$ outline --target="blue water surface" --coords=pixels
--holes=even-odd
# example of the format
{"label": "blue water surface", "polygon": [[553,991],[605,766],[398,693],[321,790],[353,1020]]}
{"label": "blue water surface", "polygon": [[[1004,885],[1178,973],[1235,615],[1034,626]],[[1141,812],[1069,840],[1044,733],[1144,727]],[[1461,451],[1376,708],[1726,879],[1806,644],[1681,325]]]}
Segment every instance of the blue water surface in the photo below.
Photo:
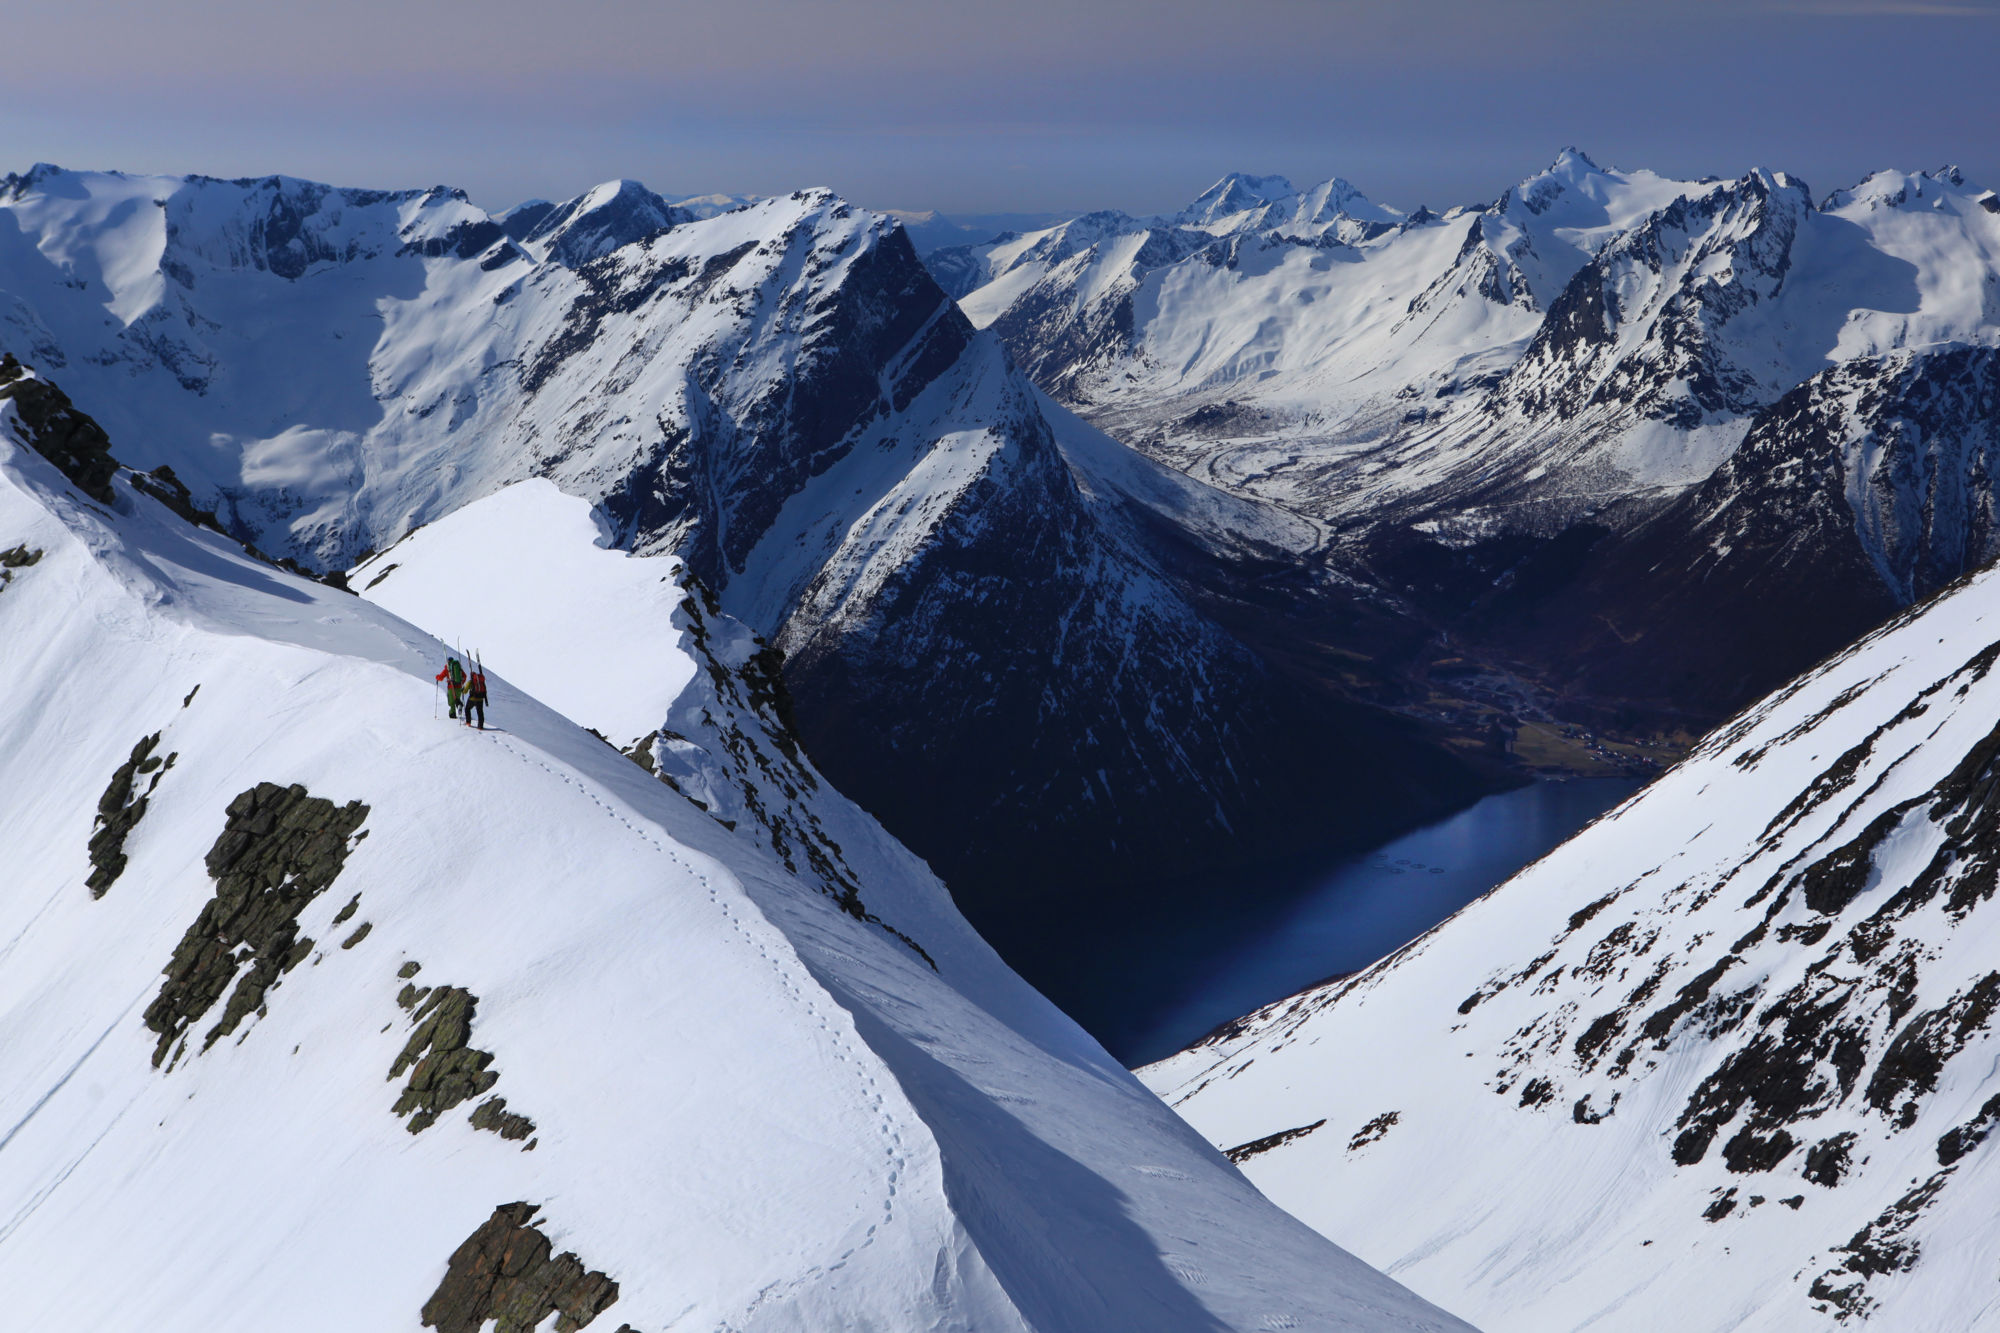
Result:
{"label": "blue water surface", "polygon": [[1484,799],[1460,813],[1390,842],[1369,854],[1315,862],[1312,858],[1255,872],[1252,883],[1218,878],[1191,895],[1185,882],[1160,895],[1163,911],[1136,914],[1124,937],[1100,941],[1094,983],[1052,996],[1128,1066],[1163,1058],[1230,1020],[1327,978],[1363,968],[1415,938],[1542,855],[1639,788],[1633,780],[1601,779],[1537,783]]}

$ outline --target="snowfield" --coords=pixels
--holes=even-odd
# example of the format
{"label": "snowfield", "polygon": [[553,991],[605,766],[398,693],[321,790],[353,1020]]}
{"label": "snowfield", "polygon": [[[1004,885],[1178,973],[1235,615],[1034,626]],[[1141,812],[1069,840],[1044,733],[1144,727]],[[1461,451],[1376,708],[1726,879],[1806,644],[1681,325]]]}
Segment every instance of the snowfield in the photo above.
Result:
{"label": "snowfield", "polygon": [[[13,1326],[45,1330],[416,1329],[481,1323],[476,1289],[603,1329],[1447,1330],[1465,1327],[1286,1217],[976,939],[924,867],[790,755],[762,703],[749,632],[667,590],[678,565],[604,551],[586,509],[541,485],[501,493],[415,535],[376,594],[484,638],[495,729],[481,734],[433,717],[439,641],[377,605],[250,560],[233,542],[190,526],[118,477],[111,508],[83,498],[40,456],[13,442],[13,404],[0,405],[0,863],[0,1276]],[[486,1268],[475,1234],[527,1241],[529,1224],[576,1264],[543,1257],[554,1295]],[[623,755],[522,691],[529,679],[618,739],[672,695],[652,738]],[[735,790],[738,819],[683,792]],[[579,673],[528,627],[591,655]]]}
{"label": "snowfield", "polygon": [[2000,1001],[2000,912],[1991,901],[2000,871],[2000,675],[2000,574],[1981,572],[1746,710],[1664,778],[1510,881],[1370,970],[1273,1005],[1142,1075],[1244,1168],[1272,1198],[1358,1254],[1491,1330],[1789,1330],[1855,1325],[1944,1331],[1990,1328],[2000,1312],[1991,1266],[2000,1162],[1986,1136],[2000,1116],[2000,1053],[1990,1021]]}

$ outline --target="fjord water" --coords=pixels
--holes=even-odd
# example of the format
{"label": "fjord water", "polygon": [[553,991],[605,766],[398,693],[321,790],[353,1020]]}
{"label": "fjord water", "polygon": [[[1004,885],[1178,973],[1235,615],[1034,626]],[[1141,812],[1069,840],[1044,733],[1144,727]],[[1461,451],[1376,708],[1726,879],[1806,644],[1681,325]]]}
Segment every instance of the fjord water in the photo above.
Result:
{"label": "fjord water", "polygon": [[1159,885],[1118,924],[1099,921],[1090,958],[1068,954],[1061,975],[1029,976],[1129,1067],[1163,1058],[1228,1021],[1331,976],[1357,970],[1392,952],[1549,851],[1643,785],[1623,778],[1540,782],[1496,795],[1362,855],[1304,859],[1239,875]]}

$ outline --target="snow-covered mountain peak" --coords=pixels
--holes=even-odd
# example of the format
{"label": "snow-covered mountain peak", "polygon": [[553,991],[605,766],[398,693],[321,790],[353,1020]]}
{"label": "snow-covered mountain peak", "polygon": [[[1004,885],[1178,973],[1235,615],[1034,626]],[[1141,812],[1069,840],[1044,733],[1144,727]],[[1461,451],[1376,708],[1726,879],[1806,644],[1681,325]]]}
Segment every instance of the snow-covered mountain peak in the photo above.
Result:
{"label": "snow-covered mountain peak", "polygon": [[1964,197],[1977,197],[1984,188],[1970,182],[1957,166],[1948,166],[1933,171],[1911,172],[1887,170],[1874,173],[1854,186],[1834,191],[1819,205],[1824,211],[1835,212],[1856,208],[1943,208],[1948,200]]}
{"label": "snow-covered mountain peak", "polygon": [[708,193],[692,195],[676,196],[669,200],[674,206],[685,210],[698,219],[704,219],[737,209],[758,201],[765,196],[745,194]]}
{"label": "snow-covered mountain peak", "polygon": [[1298,191],[1287,178],[1281,175],[1253,175],[1231,171],[1199,195],[1178,214],[1176,219],[1182,225],[1204,227],[1221,222],[1235,215],[1263,206],[1296,198]]}
{"label": "snow-covered mountain peak", "polygon": [[509,234],[536,256],[574,268],[627,245],[640,241],[694,218],[692,213],[675,207],[635,180],[621,179],[604,183],[565,203],[552,205],[540,202],[518,206],[500,219],[502,225],[513,219]]}
{"label": "snow-covered mountain peak", "polygon": [[1590,251],[1600,246],[1611,234],[1628,229],[1674,200],[1712,188],[1716,182],[1688,182],[1671,179],[1647,170],[1629,172],[1604,168],[1576,149],[1565,149],[1546,170],[1529,177],[1503,194],[1491,211],[1537,229],[1560,234],[1565,241]]}
{"label": "snow-covered mountain peak", "polygon": [[1396,210],[1374,202],[1344,178],[1334,177],[1303,192],[1297,215],[1299,221],[1314,223],[1328,222],[1343,218],[1361,221],[1394,222],[1403,220],[1404,216]]}
{"label": "snow-covered mountain peak", "polygon": [[1581,149],[1572,144],[1561,149],[1548,169],[1548,174],[1566,176],[1574,179],[1584,176],[1602,173],[1602,169],[1593,158]]}
{"label": "snow-covered mountain peak", "polygon": [[1402,220],[1402,214],[1372,202],[1348,182],[1338,176],[1301,192],[1282,176],[1251,176],[1234,173],[1225,177],[1170,220],[1174,226],[1225,238],[1263,232],[1314,239],[1327,235],[1349,244],[1366,238]]}

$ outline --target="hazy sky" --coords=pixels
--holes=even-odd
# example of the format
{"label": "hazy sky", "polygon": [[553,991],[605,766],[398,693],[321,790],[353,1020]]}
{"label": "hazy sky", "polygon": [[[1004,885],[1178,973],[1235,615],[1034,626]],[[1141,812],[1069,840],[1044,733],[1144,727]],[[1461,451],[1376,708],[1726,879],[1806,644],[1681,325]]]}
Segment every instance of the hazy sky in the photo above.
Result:
{"label": "hazy sky", "polygon": [[342,0],[340,4],[245,0],[0,0],[8,53],[0,80],[0,170],[34,163],[236,176],[278,171],[356,186],[461,185],[490,208],[531,196],[566,197],[610,176],[633,176],[664,192],[773,192],[824,183],[868,206],[973,211],[1177,207],[1227,169],[1285,173],[1301,184],[1340,173],[1373,197],[1404,207],[1490,198],[1573,142],[1605,164],[1728,176],[1758,164],[1797,172],[1821,194],[1880,166],[1929,167],[1956,160],[1977,179],[2000,187],[2000,0],[1401,0],[733,0]]}

